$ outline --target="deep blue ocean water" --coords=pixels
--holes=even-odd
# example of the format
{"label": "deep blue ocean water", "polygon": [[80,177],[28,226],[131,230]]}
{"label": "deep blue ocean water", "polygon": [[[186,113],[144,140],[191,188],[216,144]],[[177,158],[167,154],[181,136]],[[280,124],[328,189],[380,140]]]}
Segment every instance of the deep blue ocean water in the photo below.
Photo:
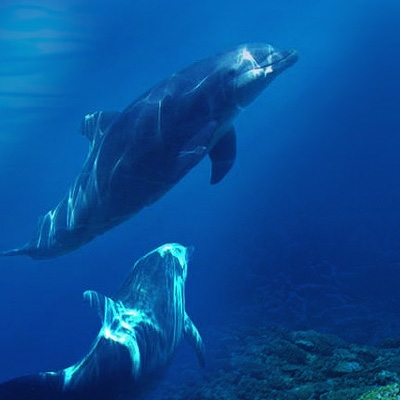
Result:
{"label": "deep blue ocean water", "polygon": [[57,203],[79,171],[89,146],[79,131],[84,114],[98,110],[120,110],[152,85],[191,62],[240,43],[266,41],[280,48],[297,48],[300,61],[285,72],[237,119],[238,153],[234,169],[216,186],[209,185],[210,165],[206,159],[188,174],[172,191],[129,221],[66,256],[47,261],[34,261],[28,258],[1,259],[0,299],[1,307],[0,332],[1,380],[31,372],[62,368],[79,360],[87,351],[100,326],[96,313],[82,302],[82,292],[90,288],[112,296],[137,258],[163,243],[176,242],[196,247],[190,262],[186,289],[187,309],[200,330],[216,324],[263,322],[334,333],[354,342],[370,343],[400,335],[400,26],[400,3],[396,0],[262,1],[129,1],[4,1],[0,7],[0,115],[1,249],[12,248],[28,240],[36,227],[37,219]]}

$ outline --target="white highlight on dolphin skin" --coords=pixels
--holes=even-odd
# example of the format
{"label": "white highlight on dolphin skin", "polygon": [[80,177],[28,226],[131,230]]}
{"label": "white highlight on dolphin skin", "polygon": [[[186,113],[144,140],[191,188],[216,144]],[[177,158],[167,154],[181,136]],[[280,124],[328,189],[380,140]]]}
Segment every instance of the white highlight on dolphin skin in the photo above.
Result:
{"label": "white highlight on dolphin skin", "polygon": [[[258,76],[262,75],[266,76],[274,71],[272,65],[273,62],[272,57],[272,52],[267,57],[267,61],[269,65],[265,66],[261,66],[255,59],[251,52],[249,51],[247,47],[244,47],[242,51],[239,55],[239,67],[244,63],[249,62],[251,65],[251,70],[248,71],[249,74],[250,72],[255,79]],[[271,51],[273,50],[271,47]]]}
{"label": "white highlight on dolphin skin", "polygon": [[192,88],[184,93],[186,94],[184,95],[188,95],[195,92],[198,89],[209,79],[209,76],[207,76],[204,78]]}
{"label": "white highlight on dolphin skin", "polygon": [[179,244],[174,243],[172,244],[167,244],[157,249],[160,255],[164,258],[167,253],[170,253],[173,257],[177,258],[178,261],[183,269],[185,269],[187,265],[187,255],[186,248],[183,246]]}
{"label": "white highlight on dolphin skin", "polygon": [[[91,306],[97,306],[103,324],[96,340],[96,344],[103,338],[124,346],[128,349],[131,358],[132,366],[131,372],[132,376],[138,376],[141,369],[141,360],[137,337],[135,329],[141,324],[148,324],[154,330],[155,326],[145,313],[125,307],[121,301],[115,301],[94,291],[88,290],[83,293],[85,300],[88,300]],[[76,374],[91,354],[90,352],[82,361],[64,370],[64,388],[68,387]]]}
{"label": "white highlight on dolphin skin", "polygon": [[192,150],[184,151],[179,152],[178,157],[182,157],[190,155],[201,156],[203,156],[207,151],[207,147],[203,146],[198,146]]}
{"label": "white highlight on dolphin skin", "polygon": [[272,65],[268,65],[270,66],[267,66],[264,70],[265,75],[269,74],[270,73],[274,72],[273,69]]}
{"label": "white highlight on dolphin skin", "polygon": [[99,333],[98,338],[103,337],[126,347],[129,351],[132,363],[132,375],[135,376],[140,372],[141,366],[141,361],[137,338],[135,329],[141,324],[149,325],[154,330],[159,330],[152,322],[145,313],[139,310],[131,309],[127,308],[121,301],[115,301],[94,291],[86,291],[83,296],[89,300],[91,304],[96,303],[99,312],[102,317],[103,323],[102,329]]}
{"label": "white highlight on dolphin skin", "polygon": [[56,221],[59,211],[61,207],[61,203],[59,203],[56,208],[47,212],[42,218],[40,222],[39,236],[37,240],[36,247],[39,248],[45,243],[45,246],[50,247],[56,242],[55,238],[56,230]]}
{"label": "white highlight on dolphin skin", "polygon": [[157,120],[157,135],[160,139],[161,137],[161,118],[162,104],[162,100],[159,100],[158,103]]}
{"label": "white highlight on dolphin skin", "polygon": [[73,376],[78,370],[81,366],[86,358],[79,363],[64,369],[64,376],[63,389],[65,390],[69,385]]}
{"label": "white highlight on dolphin skin", "polygon": [[250,51],[245,47],[241,53],[240,55],[241,61],[242,64],[243,62],[244,61],[250,61],[254,68],[260,68],[260,66],[256,61]]}

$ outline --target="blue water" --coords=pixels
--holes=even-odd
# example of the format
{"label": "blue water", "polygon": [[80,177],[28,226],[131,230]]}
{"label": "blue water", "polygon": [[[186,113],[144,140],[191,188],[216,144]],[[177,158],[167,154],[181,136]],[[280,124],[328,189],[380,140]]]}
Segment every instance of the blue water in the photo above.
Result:
{"label": "blue water", "polygon": [[0,298],[1,306],[0,332],[1,380],[25,373],[62,368],[79,360],[87,351],[100,325],[94,312],[82,302],[82,292],[90,288],[112,296],[137,258],[164,242],[178,242],[196,247],[189,266],[186,309],[200,329],[233,321],[275,323],[303,329],[317,329],[342,335],[350,340],[371,343],[388,336],[400,335],[399,261],[400,257],[400,27],[400,3],[396,0],[362,0],[293,1],[151,1],[2,1],[0,8],[0,142],[1,222],[0,249],[9,249],[26,242],[34,231],[38,217],[57,203],[79,171],[88,149],[87,140],[78,133],[84,114],[98,110],[120,110],[155,83],[193,61],[242,42],[265,41],[283,49],[294,48],[299,51],[299,62],[281,75],[237,120],[238,154],[233,171],[217,186],[209,186],[210,166],[206,159],[167,195],[129,221],[71,254],[45,262],[22,258],[1,260]]}

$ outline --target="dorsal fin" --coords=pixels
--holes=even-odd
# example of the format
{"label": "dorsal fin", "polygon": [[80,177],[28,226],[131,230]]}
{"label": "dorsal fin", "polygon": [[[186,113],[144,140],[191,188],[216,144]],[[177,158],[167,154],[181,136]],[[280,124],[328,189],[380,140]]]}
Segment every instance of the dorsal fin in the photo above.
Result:
{"label": "dorsal fin", "polygon": [[105,321],[108,322],[110,308],[113,309],[112,305],[115,303],[112,299],[104,295],[93,290],[88,290],[83,293],[83,297],[85,301],[89,303],[90,306],[96,308],[101,321],[103,325]]}
{"label": "dorsal fin", "polygon": [[97,136],[102,136],[111,124],[120,114],[120,112],[112,111],[97,111],[90,114],[85,115],[82,125],[82,134],[88,138],[92,143]]}

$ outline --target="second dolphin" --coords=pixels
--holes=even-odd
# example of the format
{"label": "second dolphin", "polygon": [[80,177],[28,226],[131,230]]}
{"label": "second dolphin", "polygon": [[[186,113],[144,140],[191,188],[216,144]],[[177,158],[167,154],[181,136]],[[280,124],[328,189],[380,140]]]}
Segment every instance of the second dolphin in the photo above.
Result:
{"label": "second dolphin", "polygon": [[0,400],[116,400],[131,398],[146,390],[157,377],[163,373],[175,354],[177,348],[183,337],[187,338],[195,348],[200,364],[204,366],[204,346],[197,329],[185,311],[185,297],[184,293],[188,258],[187,249],[179,244],[166,244],[156,249],[137,261],[128,277],[113,299],[102,295],[94,291],[85,291],[84,296],[91,305],[96,306],[102,321],[102,327],[89,352],[81,361],[74,365],[58,372],[47,372],[29,375],[11,380],[0,385]]}

